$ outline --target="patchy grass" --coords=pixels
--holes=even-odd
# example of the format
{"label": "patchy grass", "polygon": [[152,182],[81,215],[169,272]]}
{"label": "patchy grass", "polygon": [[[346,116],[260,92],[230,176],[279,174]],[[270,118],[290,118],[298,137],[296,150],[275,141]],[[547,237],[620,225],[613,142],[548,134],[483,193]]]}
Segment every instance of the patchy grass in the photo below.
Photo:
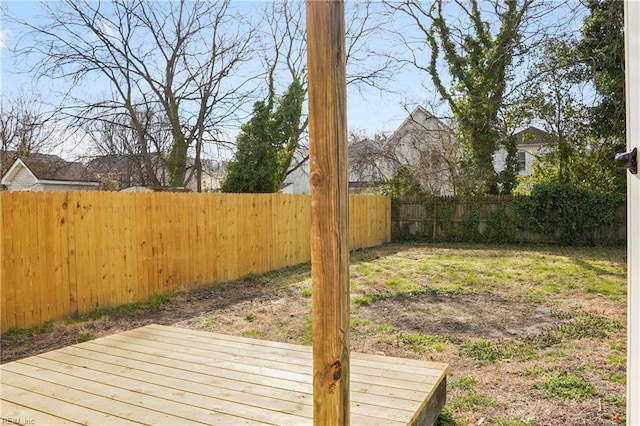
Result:
{"label": "patchy grass", "polygon": [[85,333],[78,335],[76,339],[76,343],[81,343],[95,339],[95,336],[92,334]]}
{"label": "patchy grass", "polygon": [[[156,309],[160,307],[170,301],[184,294],[180,292],[168,294],[162,295],[154,295],[145,300],[141,302],[133,303],[122,305],[114,309],[115,312],[122,315],[130,315],[134,314],[139,311],[144,310],[151,310]],[[107,314],[111,314],[111,310],[107,310]]]}
{"label": "patchy grass", "polygon": [[360,296],[353,298],[352,303],[358,306],[368,306],[372,304],[374,300],[373,296],[367,295],[362,295],[364,296]]}
{"label": "patchy grass", "polygon": [[48,321],[43,324],[37,327],[27,328],[12,328],[6,331],[2,336],[3,341],[7,341],[18,342],[31,337],[39,335],[45,333],[49,331],[54,327],[55,323],[52,321]]}
{"label": "patchy grass", "polygon": [[460,351],[462,355],[472,358],[478,361],[484,361],[495,362],[503,360],[518,360],[523,361],[532,359],[536,357],[536,353],[533,347],[524,343],[512,342],[494,342],[484,338],[479,338],[463,343],[460,347]]}
{"label": "patchy grass", "polygon": [[478,392],[476,388],[477,384],[476,378],[469,376],[463,376],[452,382],[450,386],[453,394],[449,403],[450,409],[454,411],[458,410],[465,411],[477,411],[484,407],[494,407],[497,405],[497,401]]}
{"label": "patchy grass", "polygon": [[[351,295],[350,330],[352,351],[449,363],[448,404],[438,420],[437,425],[495,425],[512,426],[588,424],[617,425],[625,422],[626,374],[626,250],[622,248],[581,248],[424,244],[391,244],[351,253],[350,283]],[[312,345],[310,264],[305,264],[185,293],[153,298],[145,302],[96,311],[75,321],[51,323],[29,330],[11,330],[2,336],[3,359],[24,349],[23,354],[32,354],[38,344],[46,350],[61,344],[71,344],[152,322],[307,345]]]}
{"label": "patchy grass", "polygon": [[563,371],[563,372],[551,374],[548,378],[540,382],[535,383],[534,388],[539,389],[543,391],[542,398],[556,398],[578,400],[585,400],[599,395],[596,389],[582,377],[572,374]]}
{"label": "patchy grass", "polygon": [[453,339],[447,336],[432,335],[417,333],[402,333],[402,332],[397,335],[397,344],[400,346],[405,347],[415,353],[420,354],[427,352],[441,352],[448,348]]}

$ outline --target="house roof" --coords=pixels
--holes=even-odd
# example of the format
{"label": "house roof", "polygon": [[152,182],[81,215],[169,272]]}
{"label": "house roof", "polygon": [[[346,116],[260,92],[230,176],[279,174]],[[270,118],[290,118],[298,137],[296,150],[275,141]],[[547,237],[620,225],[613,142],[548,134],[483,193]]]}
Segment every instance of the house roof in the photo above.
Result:
{"label": "house roof", "polygon": [[91,159],[87,164],[87,168],[94,173],[130,173],[135,166],[142,164],[142,157],[137,155],[122,155],[110,154]]}
{"label": "house roof", "polygon": [[517,145],[538,144],[545,142],[549,135],[549,133],[534,126],[530,126],[526,128],[516,133],[515,132],[516,143]]}
{"label": "house roof", "polygon": [[94,182],[100,181],[80,163],[66,161],[54,155],[40,156],[21,157],[20,159],[39,180],[73,181]]}
{"label": "house roof", "polygon": [[17,158],[2,178],[3,183],[12,179],[13,175],[18,171],[20,167],[25,167],[38,181],[84,182],[93,182],[98,183],[99,181],[94,174],[89,172],[81,163],[73,162],[69,162],[55,155],[45,154],[34,154],[29,156]]}
{"label": "house roof", "polygon": [[417,106],[389,137],[389,140],[400,139],[409,132],[415,131],[418,126],[421,126],[429,120],[434,120],[439,128],[447,131],[451,131],[450,127],[440,119],[421,106]]}

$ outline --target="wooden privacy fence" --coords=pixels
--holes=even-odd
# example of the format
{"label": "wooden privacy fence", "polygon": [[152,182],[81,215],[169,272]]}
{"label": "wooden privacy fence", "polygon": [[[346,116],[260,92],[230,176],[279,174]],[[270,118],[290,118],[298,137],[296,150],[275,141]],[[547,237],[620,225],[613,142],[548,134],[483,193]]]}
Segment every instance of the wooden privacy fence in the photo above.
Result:
{"label": "wooden privacy fence", "polygon": [[[115,193],[111,192],[1,192],[0,197],[0,244],[1,330],[36,326],[47,321],[86,314],[96,309],[140,301],[152,296],[235,279],[254,273],[259,273],[310,261],[310,199],[309,195],[254,194]],[[390,198],[383,196],[350,196],[350,249],[375,246],[390,241]]]}
{"label": "wooden privacy fence", "polygon": [[[495,243],[517,242],[522,243],[558,243],[562,235],[561,228],[549,233],[535,232],[521,229],[518,222],[514,220],[514,197],[478,198],[465,199],[449,197],[433,197],[424,200],[404,199],[394,199],[391,218],[392,236],[393,241],[418,240],[441,242],[472,242]],[[603,224],[581,234],[578,242],[588,241],[601,244],[626,244],[626,204],[622,204],[616,209],[613,223]]]}

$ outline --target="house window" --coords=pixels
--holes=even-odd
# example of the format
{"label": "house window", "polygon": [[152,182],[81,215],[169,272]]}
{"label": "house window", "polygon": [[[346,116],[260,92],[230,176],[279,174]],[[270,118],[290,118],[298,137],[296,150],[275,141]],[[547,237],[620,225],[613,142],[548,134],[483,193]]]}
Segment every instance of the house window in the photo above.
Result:
{"label": "house window", "polygon": [[517,171],[524,171],[526,168],[526,152],[524,151],[518,151],[517,154]]}

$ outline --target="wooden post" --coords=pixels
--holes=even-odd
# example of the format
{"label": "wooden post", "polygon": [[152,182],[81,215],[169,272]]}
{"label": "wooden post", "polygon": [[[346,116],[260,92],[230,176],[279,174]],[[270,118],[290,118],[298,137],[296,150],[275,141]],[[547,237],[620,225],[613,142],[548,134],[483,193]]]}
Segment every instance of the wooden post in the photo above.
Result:
{"label": "wooden post", "polygon": [[311,241],[313,304],[313,367],[314,425],[349,425],[349,260],[347,147],[344,7],[344,1],[325,1],[307,0],[307,28],[309,96],[310,170],[311,200]]}

